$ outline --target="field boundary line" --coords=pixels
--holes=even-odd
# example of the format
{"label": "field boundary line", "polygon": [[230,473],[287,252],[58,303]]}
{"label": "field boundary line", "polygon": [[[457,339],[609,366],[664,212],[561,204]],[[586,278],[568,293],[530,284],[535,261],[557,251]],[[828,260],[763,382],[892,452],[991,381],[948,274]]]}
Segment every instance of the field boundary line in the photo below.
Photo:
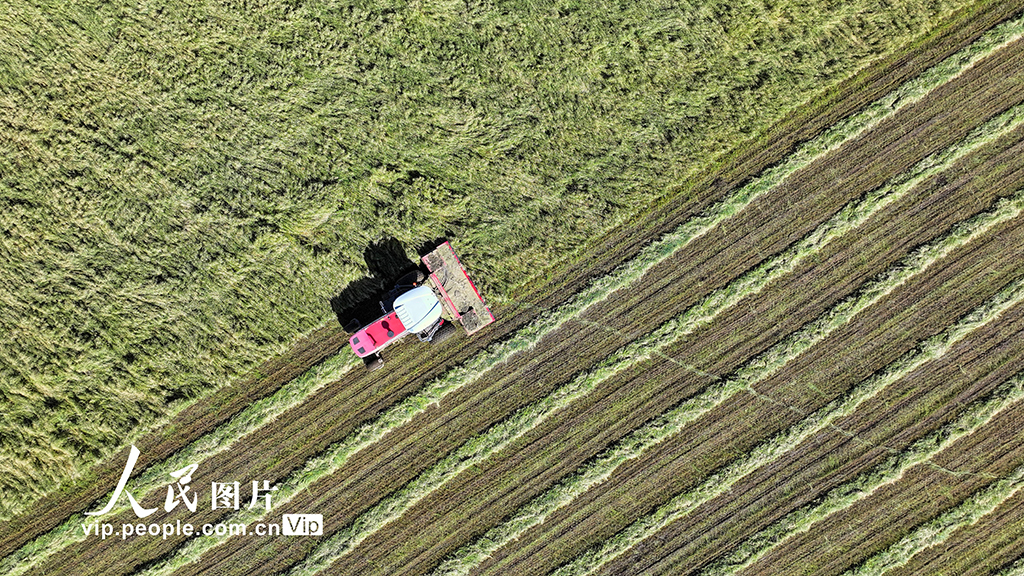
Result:
{"label": "field boundary line", "polygon": [[719,576],[733,575],[748,568],[767,553],[792,537],[807,532],[818,522],[871,496],[883,487],[899,481],[910,468],[929,461],[962,438],[972,434],[1008,408],[1024,399],[1024,371],[1001,384],[984,398],[973,402],[966,412],[954,420],[912,443],[904,449],[894,453],[881,463],[831,490],[816,504],[810,504],[794,511],[747,539],[731,554],[707,567],[700,574]]}
{"label": "field boundary line", "polygon": [[846,571],[843,576],[856,576],[881,575],[908,562],[914,555],[928,548],[942,543],[959,528],[972,525],[993,511],[1000,505],[1014,495],[1024,484],[1024,462],[1009,474],[990,485],[969,496],[966,500],[955,507],[945,511],[937,517],[919,526],[909,534],[884,550],[867,559],[859,567]]}
{"label": "field boundary line", "polygon": [[552,576],[576,576],[592,573],[643,540],[653,535],[669,524],[683,517],[701,505],[724,493],[745,476],[776,459],[820,431],[831,426],[835,420],[853,413],[861,404],[892,384],[927,363],[942,356],[955,344],[980,327],[996,318],[1005,310],[1024,301],[1024,277],[1012,282],[987,301],[941,333],[928,338],[888,366],[885,371],[864,381],[793,426],[750,450],[746,456],[735,461],[710,477],[698,487],[676,496],[650,514],[639,519],[598,548],[585,551],[574,560],[555,571]]}
{"label": "field boundary line", "polygon": [[[281,387],[272,395],[258,400],[210,432],[196,439],[163,460],[153,463],[131,480],[134,486],[132,490],[141,499],[166,485],[169,473],[227,450],[243,437],[259,429],[328,384],[341,378],[355,365],[353,359],[340,355],[335,355],[313,366]],[[27,543],[0,562],[0,573],[17,576],[31,568],[33,564],[43,561],[51,555],[75,543],[84,541],[87,536],[78,533],[85,518],[82,512],[74,514],[55,528]],[[118,514],[131,508],[120,501],[108,514]],[[96,502],[108,502],[114,493],[112,489]]]}
{"label": "field boundary line", "polygon": [[470,441],[420,475],[409,484],[362,514],[350,525],[317,546],[309,556],[287,573],[308,575],[315,574],[413,506],[463,471],[483,461],[521,437],[560,409],[593,391],[598,385],[614,375],[657,354],[685,336],[710,323],[717,315],[791,271],[808,257],[842,235],[861,225],[928,177],[947,168],[957,159],[1001,135],[1024,120],[1024,105],[1015,114],[1008,112],[972,132],[963,146],[953,146],[920,162],[912,171],[850,202],[804,238],[780,254],[706,297],[703,301],[672,318],[650,334],[620,348],[599,364],[540,400],[524,408]]}
{"label": "field boundary line", "polygon": [[[566,504],[591,486],[606,479],[618,464],[639,455],[649,447],[743,391],[752,391],[752,385],[768,377],[859,313],[960,246],[966,244],[994,227],[1019,215],[1024,211],[1024,190],[1015,195],[995,202],[990,210],[957,224],[944,237],[918,248],[867,283],[852,295],[798,331],[737,369],[733,377],[686,401],[656,422],[675,422],[653,439],[639,444],[642,448],[612,466],[609,460],[602,468],[612,467],[602,474],[579,472],[582,477],[594,476],[580,486],[563,488],[565,493],[543,505],[528,504],[510,520],[480,537],[479,543],[460,549],[434,574],[467,574],[475,564],[470,558],[480,561],[545,518],[558,507]],[[648,339],[639,340],[634,347],[626,346],[613,356],[638,362],[657,353],[663,347],[655,343],[662,338],[666,347],[687,332],[689,316],[696,315],[698,321],[706,318],[690,309],[665,324]],[[992,140],[1024,120],[1024,104],[982,126],[999,129],[993,134],[979,128],[975,132],[981,136],[966,139],[971,145],[962,148],[967,151],[975,149],[980,142]],[[910,187],[956,159],[957,155],[949,153],[954,147],[929,157],[919,163],[924,176],[897,179]],[[555,392],[572,400],[589,391],[574,380],[575,387],[567,386]],[[846,208],[835,215],[838,222],[856,222]],[[613,366],[602,366],[587,375],[609,371]],[[888,188],[884,186],[869,194],[877,200],[881,197],[876,191]],[[945,158],[946,162],[938,164],[935,158]],[[847,207],[859,206],[857,201]],[[652,348],[643,350],[644,344]]]}

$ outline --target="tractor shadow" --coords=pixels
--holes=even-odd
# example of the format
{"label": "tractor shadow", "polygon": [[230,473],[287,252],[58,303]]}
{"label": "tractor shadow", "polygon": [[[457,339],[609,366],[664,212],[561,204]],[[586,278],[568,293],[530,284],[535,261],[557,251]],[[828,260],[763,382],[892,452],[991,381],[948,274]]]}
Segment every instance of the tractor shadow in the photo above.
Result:
{"label": "tractor shadow", "polygon": [[383,294],[389,290],[400,276],[416,268],[419,265],[408,258],[402,244],[392,237],[388,237],[367,247],[363,252],[369,275],[349,284],[330,300],[331,307],[343,328],[352,333],[381,316],[380,300]]}

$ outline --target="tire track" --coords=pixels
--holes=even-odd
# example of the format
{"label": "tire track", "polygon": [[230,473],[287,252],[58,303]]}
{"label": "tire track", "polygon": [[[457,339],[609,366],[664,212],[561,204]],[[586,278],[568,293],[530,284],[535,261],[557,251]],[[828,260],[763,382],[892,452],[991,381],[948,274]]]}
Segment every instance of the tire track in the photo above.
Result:
{"label": "tire track", "polygon": [[1024,464],[1021,464],[1008,475],[976,493],[954,508],[943,513],[933,520],[924,524],[885,550],[869,558],[859,567],[845,572],[843,576],[858,576],[881,575],[908,562],[915,554],[929,547],[942,544],[953,532],[962,527],[971,525],[992,512],[1024,486]]}
{"label": "tire track", "polygon": [[973,402],[967,412],[888,458],[879,465],[830,491],[817,504],[806,506],[791,513],[743,542],[735,552],[706,568],[701,574],[719,576],[733,575],[749,567],[765,554],[792,536],[809,531],[816,522],[871,496],[879,489],[900,480],[908,469],[927,462],[962,438],[973,433],[1007,408],[1024,398],[1024,373],[1020,373],[999,386],[983,400]]}
{"label": "tire track", "polygon": [[588,550],[553,574],[561,576],[590,574],[643,540],[651,536],[672,522],[684,516],[700,505],[723,493],[744,476],[766,464],[833,423],[837,418],[851,414],[862,403],[889,385],[930,361],[943,355],[953,344],[967,336],[972,331],[996,318],[1003,311],[1024,301],[1024,279],[1018,279],[945,331],[922,342],[917,350],[904,355],[881,374],[862,383],[844,396],[831,402],[787,431],[756,447],[748,456],[736,461],[712,476],[697,488],[678,495],[652,513],[636,521],[596,550]]}

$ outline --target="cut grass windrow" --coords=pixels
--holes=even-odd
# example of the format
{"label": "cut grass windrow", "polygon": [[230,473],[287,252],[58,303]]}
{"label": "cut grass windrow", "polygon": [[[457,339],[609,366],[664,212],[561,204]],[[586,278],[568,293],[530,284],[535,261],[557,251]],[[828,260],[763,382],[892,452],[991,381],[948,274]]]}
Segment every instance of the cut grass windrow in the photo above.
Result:
{"label": "cut grass windrow", "polygon": [[[879,374],[868,379],[783,432],[749,451],[746,456],[725,467],[696,488],[678,495],[649,515],[638,520],[596,549],[588,550],[553,573],[558,576],[576,576],[592,573],[640,542],[714,498],[724,493],[745,476],[776,459],[834,423],[836,419],[852,414],[861,404],[892,384],[928,362],[942,356],[956,343],[1009,308],[1024,301],[1024,277],[1010,283],[993,297],[946,330],[921,342],[916,349],[905,354]],[[566,482],[538,498],[557,497],[564,487],[580,482],[589,474],[596,479],[596,471],[603,461],[612,462],[615,457],[624,458],[641,437],[653,437],[659,429],[673,425],[672,418],[684,416],[678,407],[654,422],[636,431],[602,457]],[[603,476],[609,475],[613,467]]]}
{"label": "cut grass windrow", "polygon": [[[596,366],[537,402],[526,407],[465,444],[400,490],[357,518],[351,525],[322,543],[290,573],[307,575],[315,574],[388,523],[395,520],[411,507],[463,471],[478,464],[533,429],[557,411],[589,393],[610,377],[658,354],[687,335],[708,324],[719,314],[778,278],[794,270],[800,263],[832,241],[859,226],[925,179],[951,166],[957,159],[1000,136],[1024,121],[1024,106],[1020,106],[992,120],[976,130],[962,144],[925,159],[908,173],[848,204],[831,218],[790,248],[708,296],[699,304],[672,318],[653,332],[619,349]],[[972,222],[964,235],[954,234],[951,238],[965,241],[973,230],[983,230],[1020,212],[1007,208],[982,217],[982,226]]]}
{"label": "cut grass windrow", "polygon": [[[459,550],[439,568],[436,574],[465,574],[496,550],[546,518],[549,514],[610,475],[619,464],[634,457],[732,397],[773,374],[787,362],[820,341],[859,312],[876,302],[944,256],[998,225],[1020,215],[1024,210],[1024,190],[998,202],[992,209],[957,225],[944,237],[920,248],[864,286],[861,290],[806,327],[792,335],[739,369],[735,377],[712,387],[700,395],[687,401],[651,425],[653,430],[648,438],[644,428],[637,431],[636,443],[625,443],[619,452],[612,450],[592,466],[528,504],[510,520],[489,531],[477,542]],[[710,320],[704,307],[708,302],[731,302],[714,294],[702,304],[672,319],[648,337],[621,349],[608,360],[616,363],[603,365],[564,387],[542,401],[564,405],[594,388],[590,381],[607,378],[618,365],[630,365],[651,356],[692,330],[696,323],[703,323]],[[1006,128],[1006,117],[996,117],[991,125]],[[845,222],[853,221],[844,209],[835,216]],[[927,159],[920,164],[931,167],[936,165]],[[410,486],[420,489],[418,479]],[[1002,129],[985,136],[1002,133]],[[462,449],[452,456],[463,455]],[[773,262],[764,265],[771,270]],[[972,144],[978,139],[967,139]],[[406,497],[400,492],[398,498]]]}
{"label": "cut grass windrow", "polygon": [[[309,396],[330,383],[338,380],[356,364],[354,356],[341,354],[329,358],[290,381],[271,396],[258,400],[227,422],[178,451],[168,458],[149,467],[132,482],[131,492],[138,501],[168,484],[169,473],[202,461],[214,455],[227,450],[243,437],[253,432],[291,408],[307,400]],[[37,563],[67,546],[87,539],[80,526],[88,520],[83,514],[75,514],[55,529],[33,540],[0,563],[0,572],[12,576],[23,573]],[[130,507],[122,499],[108,514],[124,512]],[[112,492],[105,495],[99,502],[106,503],[112,497]]]}
{"label": "cut grass windrow", "polygon": [[881,575],[908,562],[916,554],[932,546],[941,545],[957,529],[974,524],[984,516],[992,512],[1024,486],[1024,463],[1006,476],[974,494],[959,505],[941,514],[934,519],[921,525],[909,534],[883,551],[871,557],[854,569],[847,571],[843,576],[858,576]]}
{"label": "cut grass windrow", "polygon": [[[1024,17],[995,27],[970,45],[915,77],[846,120],[835,125],[801,147],[782,163],[769,169],[737,192],[714,206],[706,213],[687,221],[657,241],[645,247],[636,258],[595,281],[563,305],[542,315],[507,340],[490,346],[483,352],[428,384],[423,391],[407,399],[318,457],[310,459],[303,468],[288,478],[275,498],[278,503],[284,503],[318,479],[336,470],[354,453],[371,444],[408,421],[455,390],[478,378],[489,369],[520,351],[531,348],[544,336],[616,291],[638,280],[650,269],[749,204],[755,199],[775,187],[786,177],[874,126],[897,111],[923,98],[928,92],[960,75],[978,61],[1024,35]],[[145,574],[167,574],[180,566],[197,560],[200,555],[224,540],[212,537],[200,537],[191,540],[173,557],[150,568]],[[233,521],[256,521],[261,517],[258,512],[237,514]]]}
{"label": "cut grass windrow", "polygon": [[807,532],[817,522],[870,496],[883,487],[899,481],[908,469],[928,461],[962,438],[972,434],[1008,407],[1024,398],[1024,373],[1018,373],[981,400],[973,402],[964,414],[913,443],[903,450],[893,454],[882,463],[833,489],[816,503],[798,509],[743,542],[736,551],[705,569],[701,574],[719,576],[733,575],[749,567],[765,554],[793,536]]}

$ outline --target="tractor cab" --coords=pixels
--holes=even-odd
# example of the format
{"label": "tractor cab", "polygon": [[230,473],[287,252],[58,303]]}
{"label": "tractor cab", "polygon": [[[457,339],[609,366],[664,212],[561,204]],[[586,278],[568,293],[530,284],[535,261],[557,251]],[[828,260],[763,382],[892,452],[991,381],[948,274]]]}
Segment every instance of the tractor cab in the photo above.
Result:
{"label": "tractor cab", "polygon": [[429,331],[438,324],[442,316],[443,308],[434,291],[429,286],[421,285],[398,296],[394,302],[394,310],[404,326],[408,331],[419,334]]}

